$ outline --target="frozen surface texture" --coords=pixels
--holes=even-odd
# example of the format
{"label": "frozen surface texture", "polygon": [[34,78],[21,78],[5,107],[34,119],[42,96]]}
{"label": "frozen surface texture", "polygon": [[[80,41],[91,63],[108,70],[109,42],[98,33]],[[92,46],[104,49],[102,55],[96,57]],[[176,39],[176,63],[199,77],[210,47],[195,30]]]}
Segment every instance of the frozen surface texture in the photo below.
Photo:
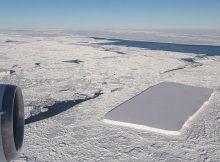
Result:
{"label": "frozen surface texture", "polygon": [[180,131],[180,130],[189,117],[193,115],[209,98],[211,96],[212,90],[210,89],[184,85],[176,83],[170,82],[164,82],[153,86],[134,97],[123,103],[115,108],[106,115],[106,119],[116,121],[146,126],[169,131]]}
{"label": "frozen surface texture", "polygon": [[[78,34],[55,31],[45,31],[9,32],[0,32],[0,69],[14,70],[13,74],[3,71],[0,77],[0,83],[14,83],[22,88],[25,102],[25,111],[26,119],[24,147],[20,158],[20,162],[48,162],[103,161],[116,162],[120,161],[157,162],[173,162],[206,161],[215,162],[220,161],[220,62],[220,53],[210,56],[199,54],[159,50],[152,50],[145,48],[116,44],[100,44],[107,42],[111,43],[112,40],[95,39],[90,37],[98,36],[91,34]],[[208,102],[199,112],[194,119],[188,122],[188,126],[183,128],[179,136],[171,136],[153,132],[149,130],[136,129],[104,123],[105,114],[120,104],[150,87],[165,81],[169,81],[194,86],[215,89]],[[214,41],[216,46],[220,39],[216,36],[203,36],[201,42],[208,40],[209,44]],[[186,35],[180,39],[186,41]],[[193,41],[198,38],[193,37]]]}

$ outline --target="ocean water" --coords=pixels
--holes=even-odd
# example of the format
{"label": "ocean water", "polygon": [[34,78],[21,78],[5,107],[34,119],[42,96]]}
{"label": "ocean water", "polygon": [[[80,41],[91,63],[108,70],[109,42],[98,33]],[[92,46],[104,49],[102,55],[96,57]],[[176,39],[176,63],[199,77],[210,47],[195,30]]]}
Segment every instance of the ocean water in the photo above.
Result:
{"label": "ocean water", "polygon": [[152,50],[158,50],[174,52],[190,53],[199,55],[210,56],[220,56],[220,46],[210,45],[194,45],[171,43],[152,42],[131,40],[116,39],[106,38],[92,37],[93,39],[100,40],[107,40],[110,42],[98,43],[100,45],[112,45],[130,47],[134,47]]}

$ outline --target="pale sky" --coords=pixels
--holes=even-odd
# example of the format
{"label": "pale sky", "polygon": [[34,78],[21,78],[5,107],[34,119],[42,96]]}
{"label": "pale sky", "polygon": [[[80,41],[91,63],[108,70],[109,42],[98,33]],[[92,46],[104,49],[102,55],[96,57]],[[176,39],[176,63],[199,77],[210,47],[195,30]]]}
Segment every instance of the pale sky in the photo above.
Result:
{"label": "pale sky", "polygon": [[28,28],[33,29],[49,28],[72,29],[83,29],[106,28],[115,28],[138,29],[215,29],[220,30],[220,0],[0,0],[0,29],[24,29]]}

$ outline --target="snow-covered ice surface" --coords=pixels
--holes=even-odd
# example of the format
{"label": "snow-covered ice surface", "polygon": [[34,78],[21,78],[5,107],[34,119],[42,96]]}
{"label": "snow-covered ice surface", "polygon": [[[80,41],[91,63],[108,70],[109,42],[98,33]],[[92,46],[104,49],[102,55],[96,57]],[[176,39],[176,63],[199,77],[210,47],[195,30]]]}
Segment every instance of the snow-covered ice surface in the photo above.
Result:
{"label": "snow-covered ice surface", "polygon": [[[0,35],[0,69],[13,70],[13,73],[3,72],[0,76],[0,82],[17,84],[22,88],[25,102],[26,125],[25,130],[25,141],[21,156],[18,161],[34,161],[38,162],[55,161],[136,161],[163,161],[167,162],[210,161],[215,162],[220,161],[220,65],[219,46],[212,46],[216,53],[209,56],[208,51],[203,54],[186,51],[177,51],[172,48],[167,50],[160,44],[153,44],[152,50],[149,46],[139,47],[133,43],[126,45],[124,40],[98,39],[96,35],[70,33],[52,31],[42,32],[29,32],[3,31]],[[213,93],[209,100],[181,132],[179,136],[171,136],[146,130],[114,125],[104,122],[105,114],[121,103],[138,94],[144,90],[163,81],[170,81],[189,85],[214,89]],[[214,37],[212,42],[209,37],[208,45],[217,45],[220,41],[218,37]]]}

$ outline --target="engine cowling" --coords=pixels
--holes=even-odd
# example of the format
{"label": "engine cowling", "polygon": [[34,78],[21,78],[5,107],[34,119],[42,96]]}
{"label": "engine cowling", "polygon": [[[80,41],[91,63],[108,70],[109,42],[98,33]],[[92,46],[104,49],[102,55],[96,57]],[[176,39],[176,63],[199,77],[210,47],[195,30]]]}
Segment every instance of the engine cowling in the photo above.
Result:
{"label": "engine cowling", "polygon": [[0,160],[1,162],[5,162],[10,161],[16,159],[18,156],[23,144],[24,132],[24,106],[22,92],[20,88],[14,85],[2,84],[0,84]]}

